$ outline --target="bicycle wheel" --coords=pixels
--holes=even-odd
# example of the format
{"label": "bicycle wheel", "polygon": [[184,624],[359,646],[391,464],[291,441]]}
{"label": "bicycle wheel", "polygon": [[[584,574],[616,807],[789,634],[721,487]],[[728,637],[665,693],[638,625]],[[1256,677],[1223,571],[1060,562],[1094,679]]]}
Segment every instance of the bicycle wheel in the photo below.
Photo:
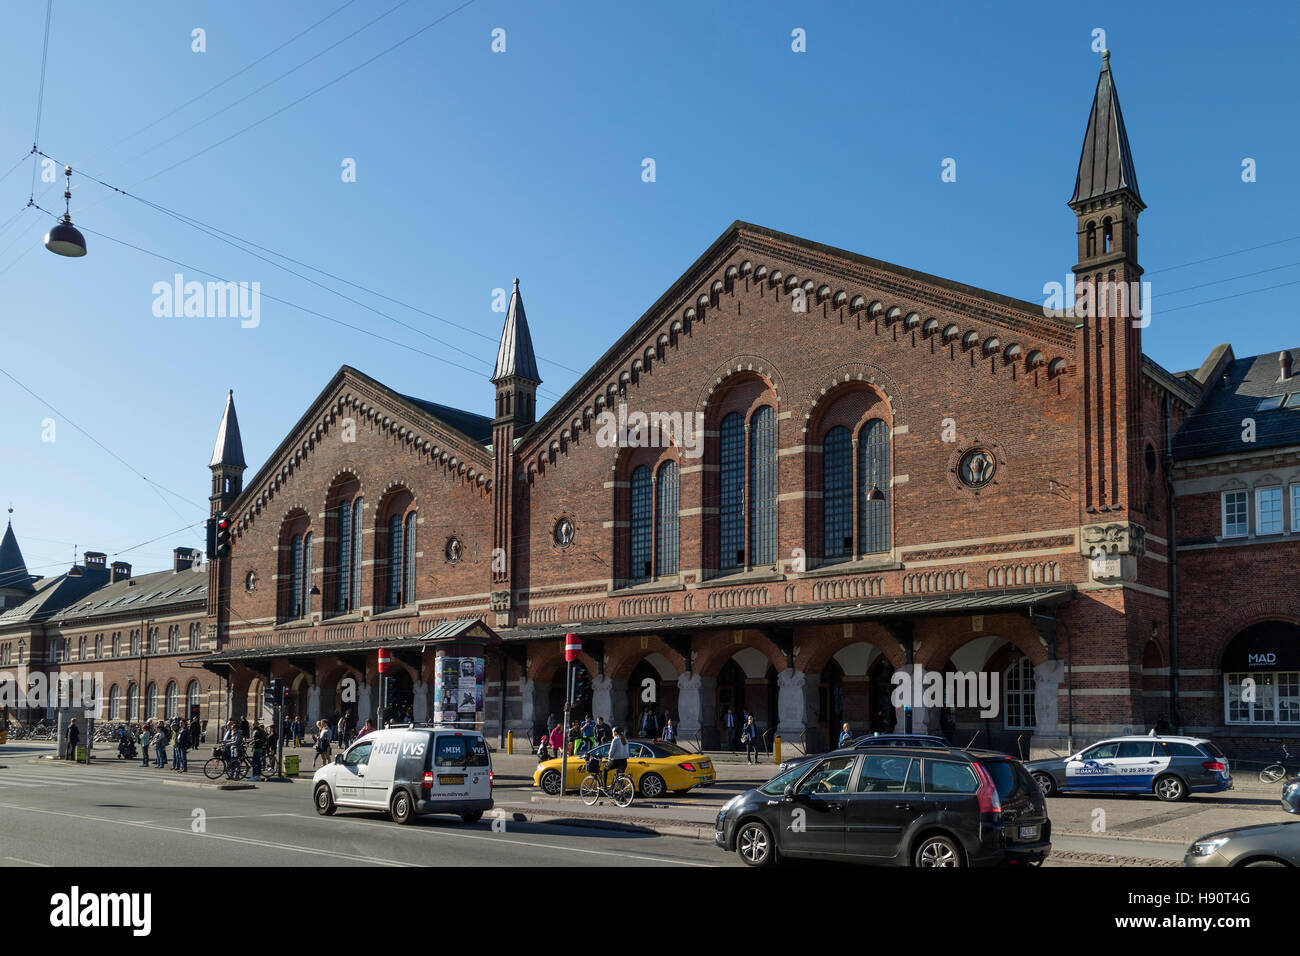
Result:
{"label": "bicycle wheel", "polygon": [[1260,781],[1267,784],[1274,783],[1282,779],[1286,774],[1285,768],[1280,764],[1274,764],[1263,769],[1259,774]]}
{"label": "bicycle wheel", "polygon": [[247,778],[252,775],[252,766],[251,762],[246,756],[239,760],[235,779],[242,780]]}
{"label": "bicycle wheel", "polygon": [[635,792],[635,788],[630,777],[626,775],[620,774],[615,781],[611,790],[611,795],[616,805],[623,808],[629,806],[633,800]]}
{"label": "bicycle wheel", "polygon": [[580,786],[580,797],[583,803],[588,806],[592,806],[596,804],[601,794],[599,783],[595,775],[589,774],[583,780]]}
{"label": "bicycle wheel", "polygon": [[203,770],[205,776],[209,779],[217,780],[226,773],[226,763],[224,759],[220,757],[215,756],[210,758],[205,762]]}

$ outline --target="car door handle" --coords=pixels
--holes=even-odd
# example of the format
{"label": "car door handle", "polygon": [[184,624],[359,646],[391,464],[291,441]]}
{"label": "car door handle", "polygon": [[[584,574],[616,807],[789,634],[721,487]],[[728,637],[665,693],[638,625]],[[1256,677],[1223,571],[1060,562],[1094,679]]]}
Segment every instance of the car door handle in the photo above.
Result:
{"label": "car door handle", "polygon": [[844,809],[844,804],[840,803],[827,803],[825,806],[828,811],[839,811]]}
{"label": "car door handle", "polygon": [[913,805],[909,803],[905,802],[895,803],[894,808],[896,809],[905,810],[909,810],[913,809]]}

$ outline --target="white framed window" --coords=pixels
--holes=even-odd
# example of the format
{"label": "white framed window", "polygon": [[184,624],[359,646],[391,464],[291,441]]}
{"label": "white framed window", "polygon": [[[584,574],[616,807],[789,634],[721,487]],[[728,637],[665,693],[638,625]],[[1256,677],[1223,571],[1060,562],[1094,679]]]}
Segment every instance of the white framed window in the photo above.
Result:
{"label": "white framed window", "polygon": [[1291,531],[1300,533],[1300,484],[1294,484],[1290,488]]}
{"label": "white framed window", "polygon": [[1036,723],[1034,706],[1035,680],[1032,664],[1027,657],[1022,656],[1004,670],[1004,728],[1010,730],[1033,729]]}
{"label": "white framed window", "polygon": [[1282,505],[1282,489],[1278,487],[1256,489],[1256,534],[1262,535],[1281,534],[1284,528]]}
{"label": "white framed window", "polygon": [[1246,490],[1222,492],[1222,537],[1226,538],[1235,537],[1245,537],[1248,533],[1249,494]]}
{"label": "white framed window", "polygon": [[1225,719],[1228,724],[1287,724],[1300,725],[1300,671],[1225,673]]}

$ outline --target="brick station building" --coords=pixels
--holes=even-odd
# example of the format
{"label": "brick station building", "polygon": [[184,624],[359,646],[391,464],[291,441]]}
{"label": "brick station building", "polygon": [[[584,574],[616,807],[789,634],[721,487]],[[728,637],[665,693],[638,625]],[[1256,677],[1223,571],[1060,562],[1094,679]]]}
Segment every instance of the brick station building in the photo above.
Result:
{"label": "brick station building", "polygon": [[[212,509],[233,519],[232,554],[207,565],[205,601],[176,620],[203,623],[194,652],[151,659],[160,687],[198,679],[206,717],[254,710],[267,679],[283,678],[300,715],[376,714],[379,648],[392,651],[397,705],[436,719],[435,688],[446,661],[483,658],[472,719],[491,734],[532,734],[563,707],[565,633],[583,638],[579,709],[638,729],[646,702],[678,720],[683,738],[718,746],[728,709],[752,712],[765,733],[821,749],[847,721],[855,732],[909,728],[1028,754],[1156,725],[1213,736],[1238,755],[1270,750],[1300,727],[1300,382],[1296,350],[1239,359],[1223,344],[1196,370],[1172,373],[1144,354],[1136,300],[1099,298],[1087,315],[1058,317],[1044,307],[746,223],[735,222],[544,415],[537,416],[538,369],[518,282],[511,296],[492,381],[496,410],[492,418],[403,394],[348,366],[340,369],[269,458],[248,479],[232,397],[228,399],[212,461]],[[1108,62],[1103,62],[1071,198],[1076,282],[1140,282],[1137,218],[1145,210]],[[890,678],[907,673],[997,676],[993,715],[951,699],[894,707]],[[71,615],[41,641],[76,641],[96,628]],[[141,666],[97,656],[109,683],[125,687]],[[23,604],[0,616],[0,651],[20,626]]]}

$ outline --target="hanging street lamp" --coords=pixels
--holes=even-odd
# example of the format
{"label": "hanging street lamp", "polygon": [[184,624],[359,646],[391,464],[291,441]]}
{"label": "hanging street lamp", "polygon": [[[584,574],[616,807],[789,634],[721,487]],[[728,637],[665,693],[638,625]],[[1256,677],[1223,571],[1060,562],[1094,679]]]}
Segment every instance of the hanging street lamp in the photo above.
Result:
{"label": "hanging street lamp", "polygon": [[44,243],[47,249],[53,253],[67,257],[81,257],[87,254],[86,242],[82,233],[72,224],[70,216],[70,178],[72,171],[70,166],[65,166],[65,175],[68,180],[65,189],[65,216],[44,236]]}

